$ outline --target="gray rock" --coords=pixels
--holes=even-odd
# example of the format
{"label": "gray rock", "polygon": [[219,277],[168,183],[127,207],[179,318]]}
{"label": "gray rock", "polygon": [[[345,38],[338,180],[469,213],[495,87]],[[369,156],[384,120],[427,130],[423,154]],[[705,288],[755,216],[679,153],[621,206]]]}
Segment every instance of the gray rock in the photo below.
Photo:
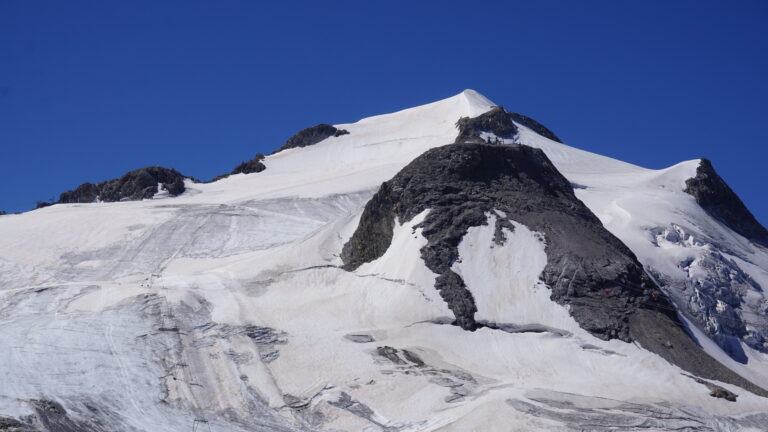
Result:
{"label": "gray rock", "polygon": [[248,161],[242,163],[237,166],[232,170],[231,174],[244,174],[257,173],[262,171],[266,169],[265,165],[261,161],[265,159],[264,155],[260,153],[257,153],[254,158]]}
{"label": "gray rock", "polygon": [[371,335],[365,334],[349,334],[344,336],[345,338],[346,339],[356,343],[370,343],[375,341],[375,340]]}
{"label": "gray rock", "polygon": [[267,168],[262,162],[265,158],[265,154],[257,153],[254,158],[248,161],[243,162],[236,166],[230,173],[217,176],[208,182],[211,183],[229,177],[230,175],[241,174],[245,174],[258,173],[263,171]]}
{"label": "gray rock", "polygon": [[342,135],[349,134],[349,132],[343,129],[339,129],[331,125],[325,124],[320,124],[315,126],[308,128],[302,130],[287,140],[285,144],[275,151],[275,153],[284,150],[292,148],[297,148],[310,146],[318,143],[330,137],[337,137]]}
{"label": "gray rock", "polygon": [[686,180],[685,192],[693,196],[698,204],[708,213],[734,231],[763,246],[768,247],[768,230],[760,224],[747,208],[741,200],[717,173],[708,159],[702,158],[695,177]]}
{"label": "gray rock", "polygon": [[29,425],[12,418],[0,416],[0,432],[37,432],[38,430]]}
{"label": "gray rock", "polygon": [[490,323],[482,322],[483,326],[500,330],[509,333],[548,333],[555,336],[562,337],[571,337],[572,333],[566,330],[535,323],[519,325],[511,324],[504,324]]}
{"label": "gray rock", "polygon": [[481,115],[473,118],[465,117],[460,118],[456,124],[459,129],[459,134],[456,139],[455,143],[486,143],[485,139],[481,138],[480,134],[484,132],[492,133],[499,138],[512,138],[517,134],[518,130],[517,126],[513,123],[512,118],[502,107],[498,106]]}
{"label": "gray rock", "polygon": [[604,228],[598,218],[576,197],[570,184],[557,170],[541,150],[519,145],[455,144],[429,150],[417,158],[382,186],[365,207],[357,229],[342,251],[341,257],[347,271],[380,257],[390,245],[395,218],[404,223],[426,210],[430,210],[420,226],[428,244],[421,249],[421,256],[428,268],[437,274],[435,286],[456,318],[455,324],[472,331],[480,325],[474,318],[476,310],[474,300],[461,277],[450,269],[458,257],[458,244],[469,228],[487,224],[486,214],[495,210],[545,236],[545,248],[548,262],[540,278],[552,289],[551,299],[569,307],[571,314],[582,327],[597,337],[635,342],[696,375],[735,384],[761,395],[768,393],[726,368],[703,352],[687,333],[672,304],[647,275],[635,256],[624,244]]}
{"label": "gray rock", "polygon": [[130,200],[139,200],[151,198],[158,192],[158,184],[162,184],[163,188],[173,196],[179,195],[185,191],[184,176],[176,170],[156,166],[143,168],[130,172],[117,179],[109,180],[95,184],[91,183],[84,183],[75,189],[61,194],[58,203],[91,203],[97,201],[112,202]]}
{"label": "gray rock", "polygon": [[483,132],[493,133],[497,137],[502,139],[506,138],[511,139],[518,133],[518,129],[514,122],[529,128],[535,132],[547,138],[558,142],[562,142],[554,133],[540,123],[533,119],[524,115],[507,111],[502,106],[496,106],[489,111],[479,116],[473,118],[465,117],[461,118],[456,124],[460,131],[455,143],[490,143],[479,136]]}
{"label": "gray rock", "polygon": [[424,361],[416,354],[408,350],[403,349],[402,352],[405,359],[409,362],[413,364],[417,367],[424,367],[425,365]]}
{"label": "gray rock", "polygon": [[717,387],[710,390],[710,396],[717,398],[722,398],[732,402],[736,402],[738,395],[735,394],[721,387]]}
{"label": "gray rock", "polygon": [[[364,217],[360,221],[356,232],[344,247],[341,256],[344,262],[344,268],[350,270],[355,269],[366,262],[370,262],[383,255],[391,243],[395,220],[394,205],[391,199],[391,192],[389,183],[383,183],[378,191],[365,206]],[[358,231],[362,234],[357,235]]]}
{"label": "gray rock", "polygon": [[408,364],[399,356],[397,349],[387,346],[380,346],[382,347],[377,347],[376,352],[378,355],[386,359],[395,364],[402,365]]}
{"label": "gray rock", "polygon": [[[433,149],[414,160],[391,180],[385,183],[366,206],[358,228],[344,248],[341,256],[347,269],[353,269],[382,255],[390,244],[395,217],[404,222],[427,209],[431,209],[421,226],[428,243],[421,252],[426,265],[438,275],[435,286],[455,315],[457,324],[466,329],[476,329],[474,300],[460,277],[450,269],[458,257],[458,245],[469,228],[486,224],[487,213],[495,209],[503,212],[510,218],[546,234],[549,262],[542,278],[553,288],[553,299],[576,306],[574,314],[588,330],[605,338],[618,337],[628,341],[628,333],[624,315],[626,298],[639,295],[633,290],[623,288],[614,282],[639,286],[650,283],[631,251],[605,229],[594,215],[576,198],[570,185],[540,150],[518,145],[500,146],[480,144],[457,144]],[[607,299],[602,291],[611,287],[619,295]]]}
{"label": "gray rock", "polygon": [[384,431],[390,431],[394,432],[398,429],[381,423],[375,419],[375,413],[370,407],[354,399],[347,392],[341,392],[338,400],[329,402],[329,404],[336,407],[347,411],[359,417],[364,419],[377,426]]}
{"label": "gray rock", "polygon": [[257,345],[267,346],[272,345],[282,345],[287,343],[287,334],[269,327],[251,326],[245,326],[245,334],[254,341]]}
{"label": "gray rock", "polygon": [[[254,326],[233,326],[226,324],[208,322],[199,326],[184,330],[194,335],[193,347],[203,347],[212,346],[220,339],[227,339],[235,335],[244,335],[250,338],[258,350],[260,358],[263,362],[268,363],[276,360],[279,356],[279,346],[284,345],[288,343],[288,333],[268,327]],[[245,361],[246,357],[237,353],[225,353],[237,361]]]}
{"label": "gray rock", "polygon": [[540,123],[533,119],[524,115],[510,112],[509,114],[512,119],[516,122],[551,140],[562,143],[562,141],[551,131]]}
{"label": "gray rock", "polygon": [[76,420],[70,417],[69,413],[58,403],[51,400],[39,399],[37,400],[30,400],[30,403],[36,412],[37,416],[47,432],[105,432],[107,431],[96,422],[85,422]]}

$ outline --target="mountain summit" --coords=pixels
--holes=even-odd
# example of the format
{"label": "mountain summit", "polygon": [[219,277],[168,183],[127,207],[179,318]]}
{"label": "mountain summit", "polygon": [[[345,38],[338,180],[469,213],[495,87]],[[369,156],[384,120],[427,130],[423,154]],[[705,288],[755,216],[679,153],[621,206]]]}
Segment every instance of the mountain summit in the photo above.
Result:
{"label": "mountain summit", "polygon": [[202,183],[160,167],[135,171],[115,180],[83,186],[62,196],[61,202],[25,214],[0,216],[0,334],[6,348],[0,355],[0,430],[29,431],[223,431],[710,430],[759,430],[768,424],[768,252],[761,227],[708,161],[690,160],[659,171],[648,169],[568,146],[541,122],[496,104],[471,89],[445,100],[344,124],[311,126],[214,181]]}

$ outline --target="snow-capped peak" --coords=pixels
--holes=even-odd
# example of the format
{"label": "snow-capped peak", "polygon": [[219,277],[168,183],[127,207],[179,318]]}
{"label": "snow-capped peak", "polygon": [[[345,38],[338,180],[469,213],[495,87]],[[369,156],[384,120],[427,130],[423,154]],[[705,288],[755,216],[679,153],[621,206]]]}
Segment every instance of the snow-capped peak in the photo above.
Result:
{"label": "snow-capped peak", "polygon": [[[699,205],[718,186],[714,172],[698,173],[702,161],[688,161],[663,170],[651,170],[568,146],[533,119],[503,110],[472,89],[438,101],[341,125],[322,124],[304,131],[302,144],[247,162],[253,166],[208,184],[182,178],[184,191],[172,199],[86,203],[79,199],[0,220],[0,341],[0,423],[19,430],[184,431],[204,427],[212,431],[401,430],[425,431],[577,429],[585,423],[602,430],[648,425],[655,430],[710,427],[714,430],[738,430],[768,424],[763,388],[768,388],[768,347],[765,316],[768,305],[768,253]],[[685,372],[664,356],[693,342],[664,336],[652,319],[677,313],[704,350],[693,347],[689,353],[712,357],[740,376],[718,368]],[[567,296],[571,291],[611,312],[633,300],[639,321],[608,320],[600,337],[590,316],[587,329],[551,293]],[[456,144],[464,118],[508,116],[503,128],[476,127],[468,137],[488,140]],[[626,325],[659,339],[648,346],[608,338]],[[486,174],[485,161],[498,161],[492,183],[449,167],[473,161]],[[344,244],[371,259],[350,271]],[[461,316],[474,333],[450,324],[457,310]],[[582,296],[598,277],[611,283]],[[179,183],[152,177],[150,186]],[[458,236],[455,221],[467,230]]]}
{"label": "snow-capped peak", "polygon": [[474,117],[482,114],[486,112],[496,105],[495,103],[480,93],[472,89],[467,89],[454,97],[459,97],[463,98],[467,105],[466,111],[469,117]]}
{"label": "snow-capped peak", "polygon": [[[381,125],[396,122],[420,123],[426,125],[436,120],[442,122],[449,119],[457,120],[461,117],[474,117],[486,112],[496,105],[493,102],[475,90],[467,89],[453,96],[433,102],[405,109],[391,113],[364,118],[353,124],[355,125],[375,123]],[[346,129],[350,124],[334,125]]]}

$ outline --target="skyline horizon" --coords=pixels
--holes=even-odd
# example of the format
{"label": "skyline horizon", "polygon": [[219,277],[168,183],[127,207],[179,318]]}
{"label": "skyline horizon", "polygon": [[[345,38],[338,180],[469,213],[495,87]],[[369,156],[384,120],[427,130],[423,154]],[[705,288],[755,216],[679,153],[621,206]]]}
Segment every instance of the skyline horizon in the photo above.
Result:
{"label": "skyline horizon", "polygon": [[[58,195],[50,197],[44,200],[37,200],[30,209],[11,212],[0,208],[0,211],[6,211],[7,214],[20,214],[50,205],[57,204],[60,194],[70,192],[85,183],[98,183],[119,178],[128,173],[152,166],[160,166],[164,168],[177,169],[172,166],[150,165],[147,165],[134,168],[129,171],[117,174],[113,177],[81,183],[69,189],[64,190]],[[335,123],[331,124],[335,126],[349,124],[353,124],[374,117],[391,114],[427,105],[438,103],[442,101],[460,96],[469,92],[473,92],[483,98],[494,104],[494,106],[504,107],[504,104],[500,104],[474,88],[465,88],[465,89],[451,96],[427,102],[423,104],[407,107],[389,112],[376,114],[369,116],[360,118],[354,121]],[[178,170],[184,176],[197,182],[206,183],[221,180],[216,178],[222,174],[229,174],[229,171],[217,174],[208,178],[201,178],[192,173],[188,173]],[[695,160],[712,160],[706,157],[699,157],[690,159],[682,160],[666,167],[658,168],[650,168],[638,165],[642,168],[657,170],[663,170],[687,162]],[[271,152],[255,154],[263,154],[267,156],[278,153],[280,146],[285,143],[277,143]],[[233,167],[240,163],[248,161],[250,159],[244,159],[238,162],[233,162]],[[747,206],[748,210],[762,223],[757,215]],[[289,136],[286,141],[302,130],[295,131],[293,135]],[[546,122],[533,119],[546,126]],[[567,142],[563,142],[564,145],[571,147]],[[309,125],[305,128],[309,128],[316,125]],[[737,195],[739,191],[734,191]],[[717,166],[714,167],[717,172]],[[450,145],[450,142],[445,145]],[[626,161],[621,162],[631,163]],[[552,131],[556,134],[558,132]],[[589,151],[584,149],[581,150]]]}
{"label": "skyline horizon", "polygon": [[768,224],[768,201],[764,197],[768,105],[768,34],[762,27],[768,16],[768,3],[748,0],[736,6],[688,0],[673,3],[653,1],[638,7],[600,0],[584,4],[553,0],[535,3],[490,1],[477,5],[474,19],[463,2],[375,5],[341,2],[329,7],[308,2],[290,8],[274,4],[183,2],[108,4],[79,0],[72,2],[0,2],[0,91],[0,138],[5,154],[0,160],[0,211],[25,211],[82,183],[104,181],[145,166],[166,166],[203,180],[231,170],[237,163],[274,150],[299,130],[320,123],[339,124],[432,102],[472,88],[511,111],[530,116],[550,128],[571,146],[654,170],[688,160],[707,158],[762,224]]}

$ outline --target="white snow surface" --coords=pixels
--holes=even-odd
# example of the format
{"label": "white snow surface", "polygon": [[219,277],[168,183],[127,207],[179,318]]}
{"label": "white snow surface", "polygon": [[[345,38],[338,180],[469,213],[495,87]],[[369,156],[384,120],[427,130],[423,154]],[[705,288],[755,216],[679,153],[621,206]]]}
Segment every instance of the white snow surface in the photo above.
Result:
{"label": "white snow surface", "polygon": [[503,228],[506,239],[503,245],[494,244],[493,240],[497,215],[487,214],[488,220],[486,225],[470,228],[459,246],[460,260],[453,264],[452,270],[460,275],[471,292],[478,310],[475,316],[476,320],[497,323],[539,324],[556,327],[563,326],[563,319],[570,324],[573,321],[564,309],[554,307],[549,299],[549,289],[538,279],[546,265],[545,240],[542,234],[530,231],[526,226],[513,221],[514,231]]}
{"label": "white snow surface", "polygon": [[[656,355],[631,344],[596,339],[577,325],[565,308],[553,302],[539,276],[546,264],[545,237],[516,222],[502,244],[493,243],[495,212],[487,214],[489,224],[470,229],[459,246],[460,260],[453,265],[477,300],[477,319],[531,331],[505,331],[483,328],[471,333],[449,324],[452,314],[433,286],[436,275],[426,267],[418,252],[427,243],[418,226],[429,210],[409,221],[397,221],[391,246],[382,257],[351,272],[341,270],[340,249],[354,231],[365,203],[379,186],[425,150],[454,142],[458,118],[486,113],[495,104],[473,90],[423,106],[337,126],[351,133],[266,157],[263,173],[234,175],[211,184],[188,183],[184,195],[129,202],[56,205],[18,215],[0,216],[0,414],[0,418],[33,415],[32,399],[51,399],[61,404],[75,422],[97,417],[107,431],[187,431],[201,425],[216,431],[366,430],[440,431],[579,430],[579,422],[663,430],[706,425],[714,430],[761,430],[751,419],[768,411],[766,400],[729,384],[717,383],[739,395],[736,403],[710,397],[708,389]],[[650,170],[553,142],[522,126],[514,141],[540,148],[575,186],[577,195],[613,233],[629,246],[652,274],[665,278],[669,291],[692,280],[699,268],[680,269],[679,263],[716,249],[768,289],[768,253],[712,219],[683,190],[686,179],[694,176],[699,161],[688,161],[663,170]],[[748,363],[736,363],[700,330],[689,324],[707,352],[762,387],[768,388],[768,356],[745,346]],[[748,292],[755,305],[765,300],[761,291]],[[669,234],[678,226],[690,237]]]}

